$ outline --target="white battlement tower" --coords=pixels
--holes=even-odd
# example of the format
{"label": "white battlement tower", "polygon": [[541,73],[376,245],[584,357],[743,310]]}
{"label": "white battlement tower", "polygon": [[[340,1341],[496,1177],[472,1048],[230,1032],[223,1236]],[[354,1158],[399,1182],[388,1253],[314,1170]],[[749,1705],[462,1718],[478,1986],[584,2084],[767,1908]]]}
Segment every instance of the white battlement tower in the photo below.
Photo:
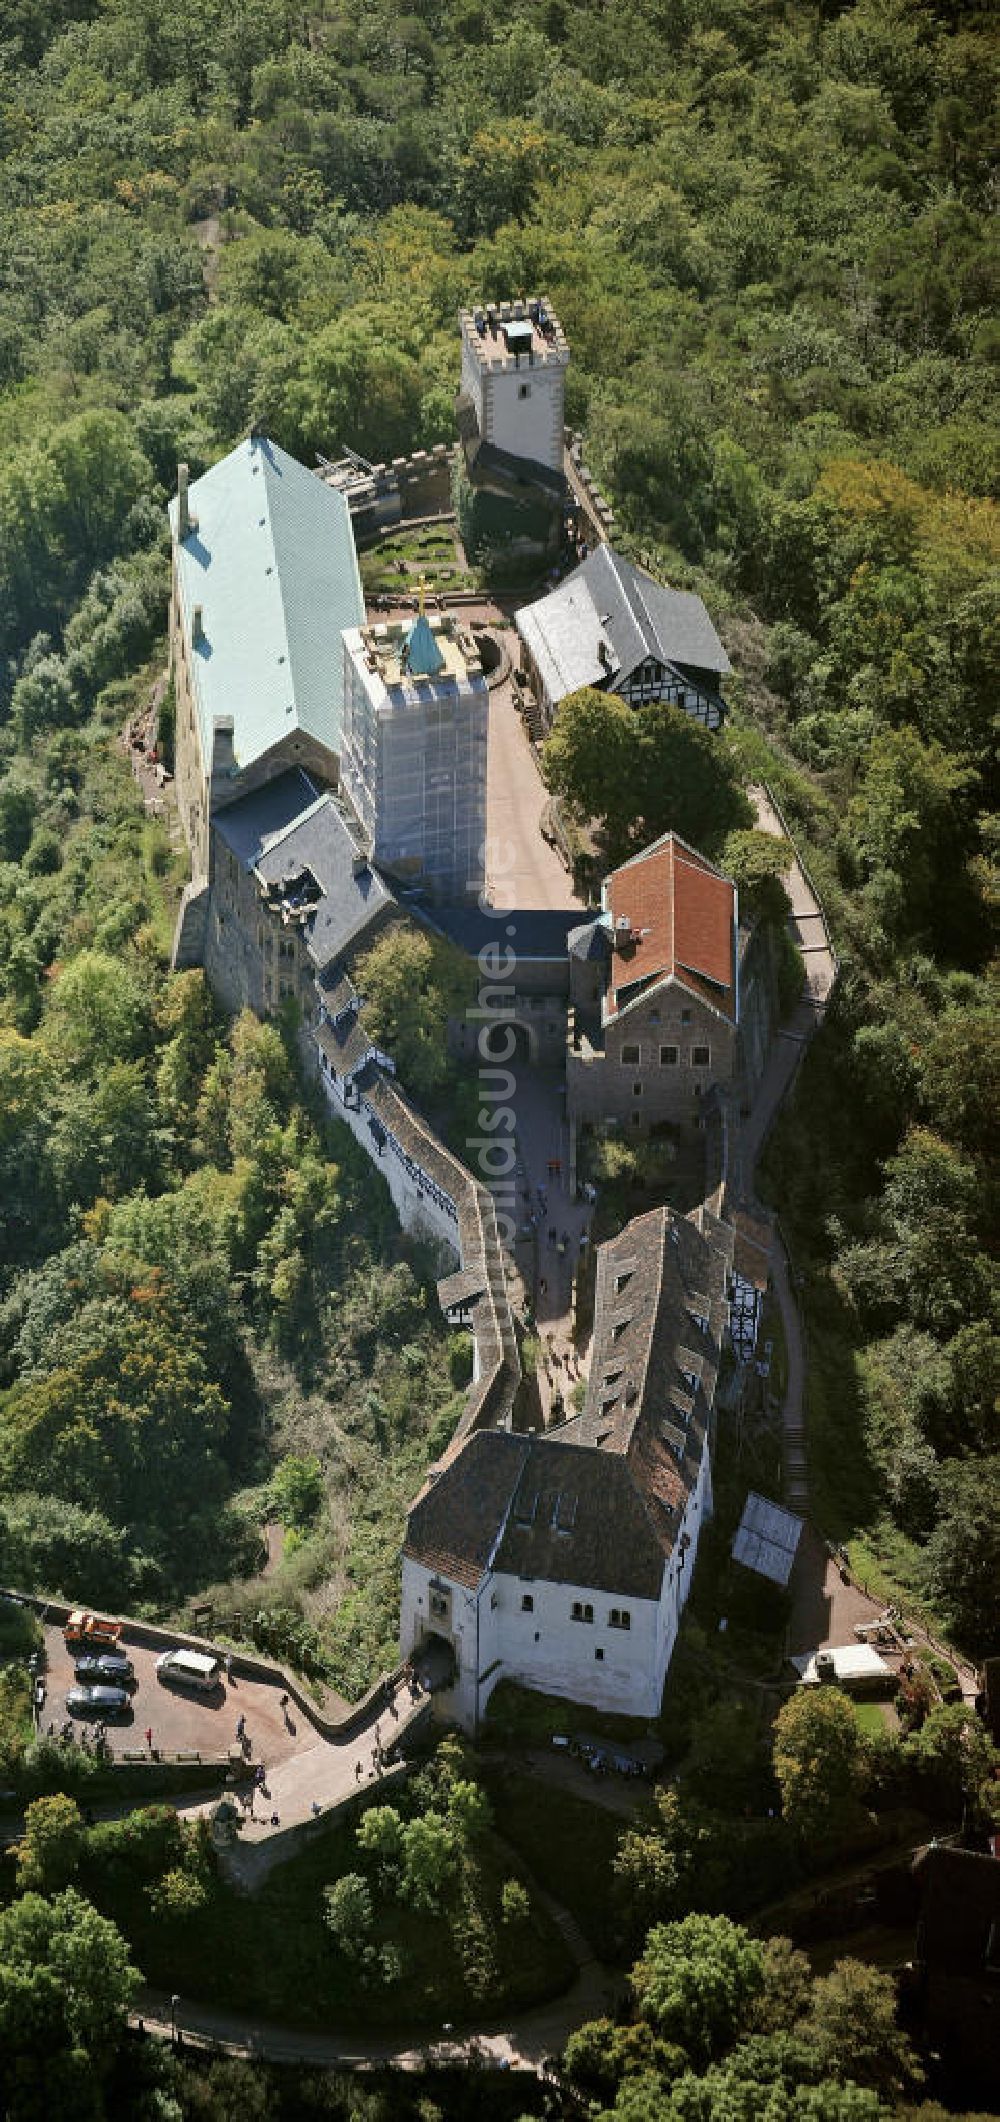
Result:
{"label": "white battlement tower", "polygon": [[474,412],[479,443],[560,475],[563,467],[565,374],[570,358],[566,337],[546,297],[488,305],[461,312],[462,354],[461,395]]}

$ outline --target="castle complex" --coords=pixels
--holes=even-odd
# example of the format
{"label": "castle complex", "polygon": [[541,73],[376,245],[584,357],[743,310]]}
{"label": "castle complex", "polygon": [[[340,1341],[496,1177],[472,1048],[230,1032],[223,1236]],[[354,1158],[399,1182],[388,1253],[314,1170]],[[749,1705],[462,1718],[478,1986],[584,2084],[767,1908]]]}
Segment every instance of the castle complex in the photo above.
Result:
{"label": "castle complex", "polygon": [[[305,468],[257,433],[193,484],[182,466],[170,514],[173,548],[170,650],[176,701],[176,783],[193,873],[179,912],[174,964],[200,964],[227,1009],[298,1007],[302,1050],[332,1109],[382,1171],[402,1224],[438,1245],[444,1315],[472,1332],[475,1374],[456,1433],[410,1512],[403,1562],[402,1648],[408,1654],[435,1637],[446,1647],[445,1712],[473,1730],[501,1676],[633,1715],[655,1715],[710,1498],[716,1395],[734,1285],[732,1230],[703,1210],[688,1218],[660,1208],[636,1220],[600,1251],[591,1372],[583,1411],[539,1434],[519,1425],[520,1358],[493,1196],[439,1140],[399,1082],[393,1057],[372,1045],[352,969],[375,938],[416,919],[475,957],[496,933],[496,913],[484,902],[489,694],[476,637],[454,614],[424,611],[370,623],[363,602],[348,491]],[[671,833],[605,880],[598,908],[503,909],[512,963],[505,1016],[522,1059],[564,1066],[569,1125],[692,1135],[720,1085],[753,1086],[765,1062],[770,1019],[767,955],[741,920],[735,886]],[[716,729],[727,661],[701,600],[665,590],[602,546],[516,622],[547,720],[576,684],[605,684],[630,699],[669,698]],[[540,495],[562,515],[565,339],[546,302],[463,313],[459,425],[469,475],[494,496]],[[456,1022],[451,1040],[473,1062],[475,1030]]]}

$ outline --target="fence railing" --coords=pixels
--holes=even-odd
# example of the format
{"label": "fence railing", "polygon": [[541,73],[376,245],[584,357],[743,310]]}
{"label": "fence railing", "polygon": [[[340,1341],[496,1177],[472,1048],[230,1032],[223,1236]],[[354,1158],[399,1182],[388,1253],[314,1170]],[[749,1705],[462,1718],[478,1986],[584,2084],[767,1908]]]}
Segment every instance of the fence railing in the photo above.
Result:
{"label": "fence railing", "polygon": [[840,965],[822,898],[809,869],[803,858],[796,838],[790,827],[784,810],[772,787],[765,779],[760,784],[763,788],[782,828],[783,833],[793,850],[794,857],[814,900],[834,970],[834,985],[839,975]]}

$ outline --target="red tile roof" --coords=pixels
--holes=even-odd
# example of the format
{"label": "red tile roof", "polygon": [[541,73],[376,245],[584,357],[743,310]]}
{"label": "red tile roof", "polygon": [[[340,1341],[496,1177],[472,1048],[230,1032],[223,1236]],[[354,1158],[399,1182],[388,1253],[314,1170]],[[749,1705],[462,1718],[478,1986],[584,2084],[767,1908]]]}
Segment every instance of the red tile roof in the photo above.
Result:
{"label": "red tile roof", "polygon": [[631,987],[674,976],[736,1022],[736,894],[734,885],[685,842],[670,834],[612,874],[606,884],[607,903],[614,929],[608,1008],[612,1016],[626,1005]]}

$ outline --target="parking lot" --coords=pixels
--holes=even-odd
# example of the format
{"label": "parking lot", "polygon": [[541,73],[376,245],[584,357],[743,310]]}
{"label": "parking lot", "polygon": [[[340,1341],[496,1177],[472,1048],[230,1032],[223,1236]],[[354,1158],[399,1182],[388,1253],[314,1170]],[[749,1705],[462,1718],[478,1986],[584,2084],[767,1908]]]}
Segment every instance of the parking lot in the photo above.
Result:
{"label": "parking lot", "polygon": [[[316,1730],[292,1701],[287,1719],[280,1705],[282,1690],[278,1683],[238,1677],[222,1681],[214,1693],[205,1696],[162,1684],[156,1677],[156,1661],[164,1645],[151,1646],[131,1640],[126,1629],[119,1646],[130,1658],[136,1674],[129,1714],[106,1727],[106,1742],[113,1756],[147,1749],[146,1731],[151,1731],[153,1751],[166,1754],[194,1752],[217,1756],[237,1747],[236,1720],[244,1715],[253,1761],[275,1766],[316,1743]],[[74,1660],[88,1653],[66,1647],[60,1625],[47,1625],[44,1630],[46,1657],[46,1698],[38,1719],[42,1733],[52,1724],[58,1733],[66,1719],[66,1693],[74,1684]],[[76,1738],[93,1729],[93,1719],[76,1719],[73,1726]]]}

